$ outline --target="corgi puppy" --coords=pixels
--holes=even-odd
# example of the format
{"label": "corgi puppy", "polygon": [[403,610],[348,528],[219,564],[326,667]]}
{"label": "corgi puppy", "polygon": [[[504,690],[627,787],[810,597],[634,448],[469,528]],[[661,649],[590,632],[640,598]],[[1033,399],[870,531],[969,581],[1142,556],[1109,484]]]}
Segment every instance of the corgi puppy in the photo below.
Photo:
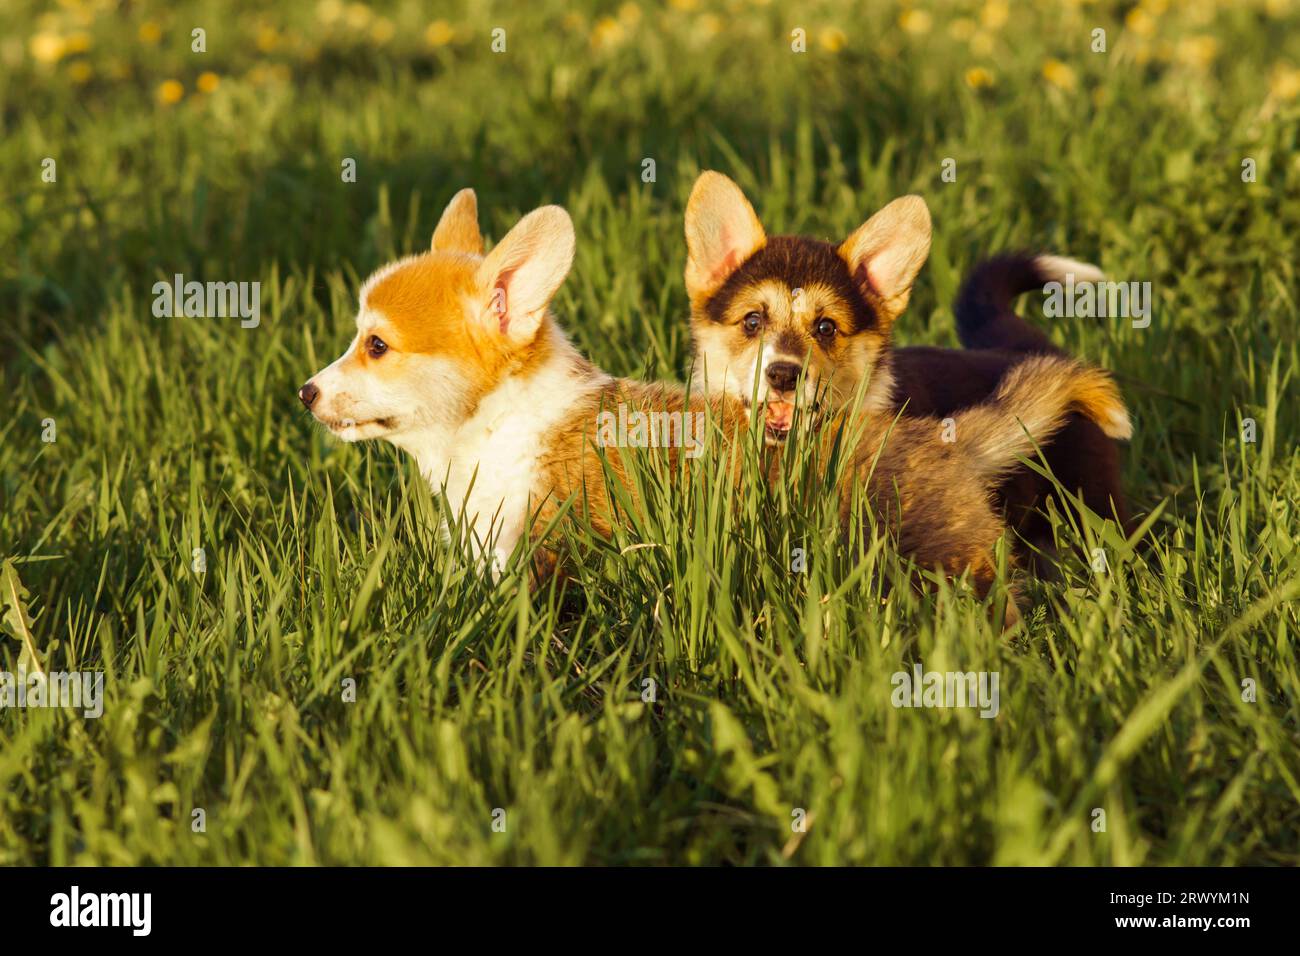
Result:
{"label": "corgi puppy", "polygon": [[[950,417],[987,399],[1011,370],[1030,355],[1063,355],[1010,310],[1011,297],[1073,270],[1079,279],[1099,275],[1093,267],[1054,257],[1009,257],[986,264],[967,279],[957,306],[963,342],[977,349],[893,348],[891,327],[906,307],[914,281],[930,250],[931,224],[927,206],[918,195],[896,199],[871,217],[838,246],[804,237],[767,236],[747,198],[730,178],[711,170],[698,177],[687,206],[685,228],[688,252],[685,280],[690,301],[695,381],[702,389],[727,394],[762,413],[768,442],[780,445],[789,437],[796,403],[820,413],[825,402],[838,409],[851,400],[869,414]],[[1131,435],[1127,416],[1105,419],[1075,413],[1044,452],[1047,463],[1067,491],[1079,491],[1092,511],[1127,522],[1129,517],[1119,485],[1117,439]],[[997,501],[1018,533],[1042,549],[1051,545],[1050,523],[1040,509],[1053,492],[1051,481],[1020,465],[1007,470],[996,490]]]}
{"label": "corgi puppy", "polygon": [[[627,465],[638,442],[607,441],[600,431],[606,414],[659,416],[708,413],[723,451],[713,458],[740,480],[736,451],[749,426],[743,403],[723,393],[706,403],[680,387],[613,378],[580,356],[551,315],[548,304],[571,268],[575,242],[571,220],[560,207],[544,207],[526,215],[485,257],[478,227],[475,195],[467,189],[454,196],[435,230],[430,251],[378,269],[362,286],[354,338],[345,353],[299,388],[299,398],[321,424],[345,441],[385,439],[413,456],[423,476],[461,517],[456,524],[474,556],[498,571],[526,534],[549,526],[570,501],[599,534],[609,535],[615,512],[607,476],[636,500]],[[989,482],[1060,427],[1073,410],[1113,422],[1125,413],[1110,380],[1063,357],[1045,356],[1013,369],[987,402],[958,413],[954,442],[942,442],[940,420],[915,417],[896,428],[878,415],[851,462],[880,519],[897,531],[904,550],[921,564],[956,575],[972,569],[982,592],[993,579],[992,548],[1004,528],[988,502]],[[684,473],[698,450],[689,442],[656,443]],[[557,555],[542,541],[539,570],[553,569]],[[840,505],[847,520],[852,496]]]}
{"label": "corgi puppy", "polygon": [[[703,414],[703,400],[688,401],[685,390],[612,378],[582,357],[549,313],[549,303],[571,267],[576,239],[568,213],[553,205],[528,213],[485,257],[478,225],[475,193],[466,188],[451,200],[434,232],[430,250],[381,267],[361,286],[355,336],[342,355],[300,387],[299,398],[321,424],[344,441],[384,439],[411,455],[435,492],[461,513],[464,542],[475,556],[499,570],[529,528],[545,526],[571,497],[598,531],[608,534],[611,509],[602,459],[619,479],[625,474],[626,447],[597,445],[601,412]],[[743,414],[724,398],[708,409],[726,429],[741,426]],[[693,456],[683,443],[666,449],[671,464]]]}

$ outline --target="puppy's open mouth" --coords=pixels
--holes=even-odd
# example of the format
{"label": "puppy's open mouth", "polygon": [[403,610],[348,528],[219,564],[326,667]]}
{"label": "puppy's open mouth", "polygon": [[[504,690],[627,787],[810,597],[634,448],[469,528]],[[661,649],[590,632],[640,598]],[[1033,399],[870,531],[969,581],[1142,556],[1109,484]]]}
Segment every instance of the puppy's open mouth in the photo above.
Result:
{"label": "puppy's open mouth", "polygon": [[772,441],[783,442],[788,438],[793,422],[794,412],[794,404],[783,401],[769,401],[765,407],[765,433],[767,438]]}
{"label": "puppy's open mouth", "polygon": [[389,418],[378,418],[366,420],[358,420],[347,418],[329,419],[317,418],[323,425],[333,432],[339,432],[351,428],[362,428],[372,425],[385,430],[391,429],[393,420]]}
{"label": "puppy's open mouth", "polygon": [[[788,440],[793,426],[795,407],[793,403],[781,400],[767,402],[764,407],[765,425],[765,436],[769,444],[783,443]],[[815,400],[801,408],[804,423],[815,430],[822,420],[822,403]]]}

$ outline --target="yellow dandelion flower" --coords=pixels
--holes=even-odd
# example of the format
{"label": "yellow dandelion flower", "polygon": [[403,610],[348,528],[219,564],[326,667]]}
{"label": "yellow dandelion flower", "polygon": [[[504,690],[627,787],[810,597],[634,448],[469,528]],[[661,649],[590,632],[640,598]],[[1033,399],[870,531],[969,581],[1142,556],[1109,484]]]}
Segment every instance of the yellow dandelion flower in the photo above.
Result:
{"label": "yellow dandelion flower", "polygon": [[154,45],[160,42],[162,35],[162,30],[160,26],[157,22],[150,20],[141,24],[137,34],[140,41],[148,45]]}
{"label": "yellow dandelion flower", "polygon": [[366,28],[373,17],[372,11],[365,3],[351,3],[345,9],[345,23],[348,28],[358,30]]}
{"label": "yellow dandelion flower", "polygon": [[1217,57],[1219,50],[1219,43],[1216,37],[1204,34],[1185,38],[1178,43],[1176,57],[1180,63],[1198,69],[1207,69]]}
{"label": "yellow dandelion flower", "polygon": [[1048,59],[1042,67],[1042,75],[1050,84],[1065,90],[1073,90],[1077,84],[1075,70],[1068,65],[1056,59]]}
{"label": "yellow dandelion flower", "polygon": [[62,36],[51,31],[43,31],[32,36],[29,42],[29,49],[32,56],[36,61],[45,64],[55,64],[66,54],[66,41]]}
{"label": "yellow dandelion flower", "polygon": [[340,19],[344,12],[344,5],[341,0],[320,0],[316,8],[317,18],[322,22],[328,25],[333,23]]}
{"label": "yellow dandelion flower", "polygon": [[1125,18],[1125,26],[1137,36],[1148,37],[1156,31],[1156,20],[1144,7],[1138,6],[1129,11]]}
{"label": "yellow dandelion flower", "polygon": [[640,7],[636,3],[628,1],[619,6],[618,15],[619,20],[629,27],[634,26],[639,23],[642,17],[642,12]]}
{"label": "yellow dandelion flower", "polygon": [[65,53],[70,54],[84,53],[89,50],[92,44],[92,39],[90,34],[84,31],[78,31],[71,34],[66,38],[65,47]]}
{"label": "yellow dandelion flower", "polygon": [[1269,90],[1271,96],[1277,99],[1289,101],[1300,95],[1300,70],[1286,64],[1280,63],[1275,65],[1270,75]]}
{"label": "yellow dandelion flower", "polygon": [[157,89],[157,97],[159,101],[165,105],[172,105],[180,101],[184,95],[184,86],[178,81],[173,79],[169,79],[160,84]]}
{"label": "yellow dandelion flower", "polygon": [[370,32],[370,38],[373,43],[377,45],[385,45],[392,39],[395,34],[395,27],[392,21],[385,16],[376,21]]}
{"label": "yellow dandelion flower", "polygon": [[1009,17],[1009,5],[1003,0],[988,0],[983,9],[980,17],[982,25],[989,30],[997,30],[1006,24]]}
{"label": "yellow dandelion flower", "polygon": [[440,47],[451,43],[455,35],[453,27],[445,20],[439,19],[430,23],[425,32],[425,40],[431,46]]}
{"label": "yellow dandelion flower", "polygon": [[925,10],[909,9],[900,14],[899,25],[906,32],[913,35],[922,35],[929,32],[933,23],[932,16]]}
{"label": "yellow dandelion flower", "polygon": [[675,9],[688,12],[693,11],[698,8],[698,0],[670,0],[670,5]]}
{"label": "yellow dandelion flower", "polygon": [[821,31],[819,38],[819,42],[822,48],[831,53],[837,53],[844,47],[847,41],[845,33],[837,27],[830,27]]}
{"label": "yellow dandelion flower", "polygon": [[952,39],[960,41],[967,41],[973,36],[976,30],[976,25],[974,21],[969,18],[964,17],[960,17],[953,20],[949,26],[949,35]]}
{"label": "yellow dandelion flower", "polygon": [[709,13],[700,17],[695,26],[697,39],[710,39],[718,35],[723,27],[723,21],[717,14]]}
{"label": "yellow dandelion flower", "polygon": [[987,88],[993,86],[994,80],[993,74],[987,69],[983,67],[972,67],[966,71],[964,78],[966,83],[970,88],[975,89]]}
{"label": "yellow dandelion flower", "polygon": [[278,31],[275,27],[268,25],[263,25],[259,27],[256,37],[256,47],[263,52],[271,52],[279,46],[280,40],[280,35]]}
{"label": "yellow dandelion flower", "polygon": [[93,70],[90,64],[83,60],[78,60],[70,65],[68,71],[69,77],[73,83],[80,85],[84,84],[92,78],[93,74]]}
{"label": "yellow dandelion flower", "polygon": [[199,91],[206,94],[210,94],[216,90],[220,83],[220,78],[216,73],[209,71],[205,71],[199,75],[196,82],[196,86]]}
{"label": "yellow dandelion flower", "polygon": [[623,25],[615,18],[608,16],[604,16],[597,20],[592,29],[590,40],[593,49],[609,49],[615,47],[621,43],[626,35]]}

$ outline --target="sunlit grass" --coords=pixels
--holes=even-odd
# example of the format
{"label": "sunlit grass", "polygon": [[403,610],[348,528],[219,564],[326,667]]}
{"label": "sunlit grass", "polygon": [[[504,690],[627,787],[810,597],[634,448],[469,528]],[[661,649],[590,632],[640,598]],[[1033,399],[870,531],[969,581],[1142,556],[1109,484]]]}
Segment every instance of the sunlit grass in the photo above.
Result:
{"label": "sunlit grass", "polygon": [[[529,4],[520,13],[470,3],[370,6],[324,1],[266,14],[228,4],[59,4],[10,4],[0,16],[0,395],[0,558],[15,558],[47,666],[107,672],[103,719],[40,710],[0,711],[0,863],[902,863],[1113,864],[1300,863],[1300,684],[1296,632],[1300,483],[1296,264],[1300,259],[1297,11],[1287,4],[1088,4],[1002,14],[1000,3],[818,4],[798,15],[781,3]],[[554,310],[585,353],[615,373],[684,379],[689,365],[681,212],[698,169],[721,168],[743,185],[769,229],[840,238],[896,194],[923,193],[935,218],[934,252],[896,334],[902,342],[956,345],[950,305],[961,275],[981,254],[1037,246],[1100,262],[1113,277],[1154,283],[1153,324],[1056,320],[1055,339],[1117,373],[1135,417],[1125,482],[1139,511],[1157,514],[1140,548],[1099,527],[1061,530],[1065,543],[1106,547],[1107,575],[1079,557],[1056,582],[1023,581],[1025,629],[1006,641],[969,593],[887,591],[896,560],[869,535],[844,543],[813,483],[787,494],[648,481],[650,513],[610,543],[564,528],[582,561],[569,581],[528,594],[523,562],[495,583],[467,568],[436,534],[440,505],[394,450],[331,443],[296,403],[295,387],[346,344],[359,279],[391,257],[424,248],[443,203],[472,184],[491,239],[535,205],[562,202],[576,220],[578,257]],[[918,662],[931,669],[999,672],[1000,716],[891,707],[891,675]],[[152,317],[151,284],[174,275],[262,283],[262,322]],[[0,669],[16,668],[21,643],[3,638]],[[207,53],[191,53],[191,29],[207,25]],[[1108,29],[1108,53],[1090,52],[1093,27]],[[807,573],[791,573],[793,548],[806,549]],[[939,179],[943,159],[956,159],[957,182]]]}

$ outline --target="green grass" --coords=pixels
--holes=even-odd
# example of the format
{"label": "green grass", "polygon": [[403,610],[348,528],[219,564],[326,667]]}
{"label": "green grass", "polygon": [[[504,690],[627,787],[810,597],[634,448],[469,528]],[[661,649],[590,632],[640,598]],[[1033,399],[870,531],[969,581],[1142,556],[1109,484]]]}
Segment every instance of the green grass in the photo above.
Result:
{"label": "green grass", "polygon": [[[0,14],[0,396],[0,548],[27,588],[33,642],[48,668],[106,671],[103,719],[50,710],[0,710],[0,864],[602,864],[1300,864],[1300,562],[1297,265],[1300,261],[1299,34],[1295,3],[1199,2],[1125,21],[1129,2],[1015,11],[1005,24],[982,3],[923,4],[928,24],[888,3],[650,5],[540,3],[290,7],[272,16],[232,3],[39,4],[18,0]],[[648,516],[607,545],[567,528],[585,557],[567,586],[529,594],[517,567],[494,585],[468,569],[435,533],[440,505],[393,449],[334,444],[309,422],[293,392],[347,343],[359,278],[394,256],[421,249],[452,192],[473,185],[491,238],[543,202],[563,203],[577,224],[578,259],[554,309],[583,351],[615,374],[684,378],[689,361],[681,214],[696,172],[721,168],[747,190],[769,230],[841,237],[893,196],[921,192],[935,216],[934,251],[897,331],[900,342],[956,345],[950,303],[964,269],[991,251],[1036,246],[1098,261],[1115,277],[1154,283],[1152,326],[1034,318],[1073,352],[1115,370],[1137,422],[1124,473],[1133,504],[1155,517],[1140,549],[1093,525],[1064,539],[1107,548],[1108,575],[1079,560],[1058,581],[1026,583],[1025,630],[1008,642],[966,592],[882,594],[893,557],[871,536],[843,545],[814,486],[733,497],[707,481],[652,493]],[[999,672],[1000,716],[891,707],[891,674],[924,667]],[[262,321],[152,318],[150,286],[176,272],[199,279],[262,281]],[[0,669],[16,669],[22,643],[2,639]],[[207,27],[207,54],[190,53],[192,27]],[[808,549],[808,573],[789,572],[792,548]],[[1109,53],[1089,52],[1095,26],[1107,29]],[[790,52],[793,28],[808,31],[808,53]],[[183,84],[179,103],[159,99],[167,79]],[[357,183],[340,181],[342,158],[357,159]],[[1257,442],[1240,441],[1242,417],[1257,421]],[[1242,158],[1257,160],[1258,181],[1241,182]],[[968,85],[971,67],[989,70],[992,86]],[[496,26],[507,28],[507,52],[489,50]],[[44,157],[57,160],[57,183],[41,182]],[[939,179],[945,157],[957,159],[957,182]]]}

